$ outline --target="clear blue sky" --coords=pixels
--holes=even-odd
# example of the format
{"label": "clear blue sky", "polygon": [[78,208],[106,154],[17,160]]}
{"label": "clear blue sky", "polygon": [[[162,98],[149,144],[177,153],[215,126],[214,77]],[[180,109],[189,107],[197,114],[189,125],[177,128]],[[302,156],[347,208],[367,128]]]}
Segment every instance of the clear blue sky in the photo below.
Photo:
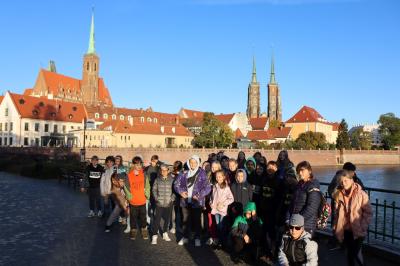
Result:
{"label": "clear blue sky", "polygon": [[251,77],[252,57],[254,52],[257,63],[257,76],[261,83],[261,110],[267,111],[267,85],[270,70],[271,46],[274,46],[276,77],[281,89],[284,119],[288,119],[303,105],[314,107],[328,120],[337,121],[344,117],[351,124],[362,122],[375,122],[381,113],[392,112],[400,116],[400,1],[392,0],[194,0],[90,1],[50,0],[25,1],[3,1],[0,10],[0,94],[8,90],[20,93],[33,86],[40,67],[46,67],[50,59],[56,60],[57,72],[80,79],[82,58],[87,49],[92,4],[95,8],[96,50],[100,57],[100,71],[106,82],[116,106],[136,108],[152,106],[155,111],[176,113],[182,107],[211,111],[218,113],[245,112],[247,101],[247,87]]}

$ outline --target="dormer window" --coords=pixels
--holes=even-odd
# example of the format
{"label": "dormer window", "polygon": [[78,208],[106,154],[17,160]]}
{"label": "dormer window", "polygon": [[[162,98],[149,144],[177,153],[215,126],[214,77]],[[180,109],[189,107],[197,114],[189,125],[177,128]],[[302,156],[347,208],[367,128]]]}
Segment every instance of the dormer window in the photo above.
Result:
{"label": "dormer window", "polygon": [[77,107],[75,106],[73,106],[72,109],[73,111],[77,111]]}
{"label": "dormer window", "polygon": [[125,119],[124,115],[120,115],[120,120],[124,120]]}
{"label": "dormer window", "polygon": [[141,123],[144,123],[144,117],[141,117],[140,119]]}
{"label": "dormer window", "polygon": [[116,120],[116,115],[114,113],[112,116],[112,120]]}
{"label": "dormer window", "polygon": [[151,123],[152,121],[152,120],[149,116],[147,119],[147,122]]}
{"label": "dormer window", "polygon": [[157,118],[154,118],[153,122],[155,123],[159,122],[157,120]]}
{"label": "dormer window", "polygon": [[39,102],[39,106],[42,107],[44,106],[44,103],[43,102]]}
{"label": "dormer window", "polygon": [[25,103],[25,100],[24,99],[20,99],[19,102],[21,105]]}
{"label": "dormer window", "polygon": [[69,119],[72,119],[73,117],[72,113],[71,115],[70,113],[68,116]]}
{"label": "dormer window", "polygon": [[32,113],[35,117],[36,116],[40,113],[36,110],[33,110]]}
{"label": "dormer window", "polygon": [[95,117],[97,120],[100,116],[100,114],[99,113],[95,113]]}
{"label": "dormer window", "polygon": [[108,119],[108,114],[104,113],[106,114],[103,114],[103,118],[106,119]]}
{"label": "dormer window", "polygon": [[54,112],[52,112],[50,113],[51,117],[56,117],[56,113]]}

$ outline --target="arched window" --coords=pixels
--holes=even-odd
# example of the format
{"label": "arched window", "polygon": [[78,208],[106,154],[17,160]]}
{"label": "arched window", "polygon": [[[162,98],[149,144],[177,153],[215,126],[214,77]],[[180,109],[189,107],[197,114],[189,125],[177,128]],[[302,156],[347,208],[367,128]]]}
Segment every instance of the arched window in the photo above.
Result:
{"label": "arched window", "polygon": [[154,118],[153,122],[154,120],[154,124],[155,123],[159,122],[157,120],[157,118]]}
{"label": "arched window", "polygon": [[97,118],[97,120],[100,116],[100,114],[99,113],[95,113],[95,118]]}
{"label": "arched window", "polygon": [[89,62],[87,62],[87,71],[89,71]]}
{"label": "arched window", "polygon": [[144,117],[141,117],[140,119],[141,123],[144,123]]}
{"label": "arched window", "polygon": [[114,113],[112,116],[112,120],[116,120],[116,115]]}
{"label": "arched window", "polygon": [[108,119],[108,114],[104,113],[106,114],[103,114],[103,118],[106,119]]}
{"label": "arched window", "polygon": [[147,122],[151,123],[152,121],[152,120],[149,116],[147,119]]}
{"label": "arched window", "polygon": [[124,120],[125,119],[124,115],[120,115],[120,120]]}
{"label": "arched window", "polygon": [[94,67],[94,71],[97,71],[97,64],[95,63]]}
{"label": "arched window", "polygon": [[130,122],[132,120],[132,116],[130,114],[128,117],[128,121]]}

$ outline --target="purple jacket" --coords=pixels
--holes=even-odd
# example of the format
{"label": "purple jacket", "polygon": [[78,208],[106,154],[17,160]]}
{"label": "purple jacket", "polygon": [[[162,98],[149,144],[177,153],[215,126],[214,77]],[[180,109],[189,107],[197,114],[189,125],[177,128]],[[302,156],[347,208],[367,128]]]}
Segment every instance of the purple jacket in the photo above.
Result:
{"label": "purple jacket", "polygon": [[[201,169],[194,184],[192,196],[198,197],[198,201],[192,201],[192,206],[196,208],[204,207],[205,203],[205,198],[211,191],[211,185],[208,180],[206,173],[203,169]],[[185,171],[176,178],[174,187],[176,192],[180,194],[188,191],[187,186],[187,176],[189,172]],[[185,208],[188,204],[187,199],[181,198],[180,206]]]}

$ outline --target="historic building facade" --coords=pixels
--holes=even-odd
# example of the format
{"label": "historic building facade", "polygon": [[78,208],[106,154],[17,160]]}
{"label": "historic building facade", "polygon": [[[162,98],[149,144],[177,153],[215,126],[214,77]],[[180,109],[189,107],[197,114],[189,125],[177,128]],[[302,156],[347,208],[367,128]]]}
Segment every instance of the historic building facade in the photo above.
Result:
{"label": "historic building facade", "polygon": [[275,121],[282,122],[282,105],[280,91],[278,84],[277,85],[275,78],[274,63],[274,59],[272,56],[271,66],[270,81],[268,84],[268,116],[270,120],[271,121]]}
{"label": "historic building facade", "polygon": [[248,87],[248,99],[247,112],[246,112],[249,119],[252,118],[256,118],[260,116],[260,84],[257,80],[256,71],[256,66],[255,59],[253,56],[253,67],[252,78],[250,83]]}

